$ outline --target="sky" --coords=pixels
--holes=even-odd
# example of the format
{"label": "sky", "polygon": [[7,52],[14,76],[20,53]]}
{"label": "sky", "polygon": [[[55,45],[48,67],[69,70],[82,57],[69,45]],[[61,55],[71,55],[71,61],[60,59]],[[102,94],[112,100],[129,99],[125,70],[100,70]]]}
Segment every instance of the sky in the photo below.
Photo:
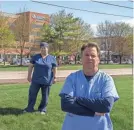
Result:
{"label": "sky", "polygon": [[[86,10],[97,12],[99,12],[122,15],[133,17],[133,11],[132,9],[117,7],[109,5],[102,4],[93,2],[89,0],[70,0],[66,1],[60,0],[61,1],[51,0],[48,1],[44,0],[34,0],[48,3],[53,4],[64,6],[74,8]],[[8,0],[7,2],[6,0],[2,1],[0,0],[0,10],[2,10],[4,12],[11,13],[15,13],[13,14],[20,12],[20,8],[23,12],[24,7],[25,7],[27,11],[37,12],[39,13],[43,13],[51,15],[51,14],[56,13],[65,8],[60,7],[56,7],[43,4],[37,3],[30,1],[26,0],[22,1],[17,0],[15,1]],[[132,26],[134,26],[134,19],[132,18],[123,17],[117,16],[105,15],[99,14],[73,10],[69,9],[65,9],[67,13],[74,13],[72,14],[76,17],[79,17],[85,21],[87,23],[91,24],[94,30],[96,31],[96,25],[107,20],[111,21],[112,22],[120,22],[120,21],[128,23]],[[118,5],[125,6],[133,8],[133,6],[134,2],[130,2],[130,0],[114,1],[105,0],[100,2],[105,2]]]}

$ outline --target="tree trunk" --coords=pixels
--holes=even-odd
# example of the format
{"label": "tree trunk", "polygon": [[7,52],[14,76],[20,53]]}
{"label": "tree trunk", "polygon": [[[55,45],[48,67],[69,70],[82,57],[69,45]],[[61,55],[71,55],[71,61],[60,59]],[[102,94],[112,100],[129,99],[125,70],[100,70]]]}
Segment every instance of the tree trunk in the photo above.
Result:
{"label": "tree trunk", "polygon": [[59,52],[61,52],[61,45],[59,43]]}
{"label": "tree trunk", "polygon": [[75,64],[78,64],[76,63],[77,61],[77,53],[75,56]]}
{"label": "tree trunk", "polygon": [[105,65],[107,62],[107,50],[106,41],[105,44]]}
{"label": "tree trunk", "polygon": [[23,60],[23,53],[25,45],[25,41],[24,41],[21,46],[21,52],[20,59],[21,57],[20,66],[24,65],[22,64]]}
{"label": "tree trunk", "polygon": [[6,59],[5,54],[5,47],[4,50],[4,67],[5,65],[5,57]]}
{"label": "tree trunk", "polygon": [[110,57],[109,53],[109,49],[107,55],[107,64],[109,64]]}
{"label": "tree trunk", "polygon": [[23,54],[23,49],[21,45],[21,49],[20,60],[20,66],[22,66],[22,62]]}
{"label": "tree trunk", "polygon": [[122,62],[122,55],[119,55],[119,64],[123,63]]}

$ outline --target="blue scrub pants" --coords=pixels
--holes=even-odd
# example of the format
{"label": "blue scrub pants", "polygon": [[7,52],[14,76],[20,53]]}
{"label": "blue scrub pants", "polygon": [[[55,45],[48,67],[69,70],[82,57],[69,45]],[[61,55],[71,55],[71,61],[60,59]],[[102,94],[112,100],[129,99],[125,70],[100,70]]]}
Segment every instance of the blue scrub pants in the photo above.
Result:
{"label": "blue scrub pants", "polygon": [[42,112],[46,112],[46,107],[48,103],[48,99],[50,90],[50,86],[48,86],[41,84],[31,83],[29,90],[29,95],[28,104],[27,108],[24,109],[28,112],[33,112],[34,110],[34,106],[36,102],[37,95],[41,87],[41,89],[42,98],[40,104],[38,108],[38,111]]}

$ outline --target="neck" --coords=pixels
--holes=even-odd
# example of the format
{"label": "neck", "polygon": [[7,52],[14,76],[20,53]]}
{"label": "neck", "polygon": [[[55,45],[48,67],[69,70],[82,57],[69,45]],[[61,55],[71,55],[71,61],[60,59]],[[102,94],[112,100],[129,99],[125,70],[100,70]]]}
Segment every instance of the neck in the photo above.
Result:
{"label": "neck", "polygon": [[42,58],[43,57],[45,57],[49,54],[43,54],[41,53]]}
{"label": "neck", "polygon": [[98,70],[98,68],[91,69],[87,68],[84,68],[83,66],[83,71],[85,75],[90,76],[96,75],[95,74]]}

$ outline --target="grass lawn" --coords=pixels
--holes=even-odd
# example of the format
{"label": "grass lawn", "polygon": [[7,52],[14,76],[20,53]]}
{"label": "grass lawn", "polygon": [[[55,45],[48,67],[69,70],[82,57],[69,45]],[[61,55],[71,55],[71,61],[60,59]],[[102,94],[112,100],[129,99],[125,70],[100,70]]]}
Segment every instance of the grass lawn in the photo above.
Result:
{"label": "grass lawn", "polygon": [[[28,67],[26,66],[21,66],[23,67],[19,66],[15,66],[5,65],[7,66],[0,65],[0,71],[27,71]],[[127,68],[132,68],[132,65],[128,64],[120,64],[122,65],[118,64],[114,64],[113,65],[111,64],[107,64],[109,65],[105,64],[101,65],[103,64],[101,64],[99,68],[102,69],[112,69]],[[61,65],[63,66],[59,66],[58,69],[59,70],[78,70],[82,68],[82,65]]]}
{"label": "grass lawn", "polygon": [[[99,67],[101,69],[113,69],[126,68],[132,68],[132,65],[128,64],[100,64]],[[75,70],[82,69],[82,65],[63,65],[65,66],[61,66],[60,65],[59,70]]]}
{"label": "grass lawn", "polygon": [[[27,104],[28,84],[6,85],[0,85],[0,96],[1,94],[0,103],[0,130],[60,130],[61,128],[65,113],[63,113],[60,109],[60,99],[58,95],[59,92],[63,83],[58,83],[52,86],[49,100],[48,109],[48,114],[44,115],[41,115],[36,113],[26,114],[22,114],[21,111],[26,105]],[[111,117],[113,121],[114,126],[114,130],[132,130],[132,77],[130,76],[116,76],[118,77],[114,77],[118,92],[120,96],[120,98],[118,102],[116,102],[111,113]],[[37,104],[39,104],[40,98],[40,94],[39,94],[35,108],[36,110],[37,108]]]}

